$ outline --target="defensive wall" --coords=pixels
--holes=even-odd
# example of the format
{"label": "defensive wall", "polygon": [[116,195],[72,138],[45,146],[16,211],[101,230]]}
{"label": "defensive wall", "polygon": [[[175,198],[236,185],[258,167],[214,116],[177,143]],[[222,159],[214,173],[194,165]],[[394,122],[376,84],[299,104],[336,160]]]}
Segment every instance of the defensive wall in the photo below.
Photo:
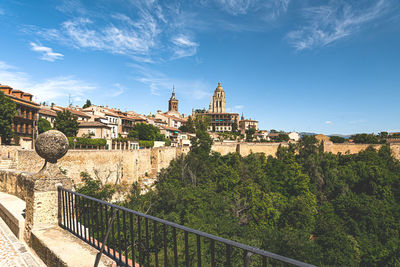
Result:
{"label": "defensive wall", "polygon": [[[117,177],[130,183],[137,181],[142,178],[154,178],[161,169],[168,167],[171,161],[179,156],[188,152],[188,147],[163,147],[159,148],[134,150],[70,150],[59,162],[60,167],[67,172],[67,175],[76,183],[80,183],[80,172],[87,172],[93,177],[99,178],[104,182],[113,182]],[[212,150],[223,155],[236,152],[243,156],[247,156],[251,153],[263,153],[267,156],[275,156],[277,150],[280,145],[286,146],[289,144],[283,143],[223,143],[217,142],[212,145]],[[17,170],[28,172],[37,172],[42,168],[44,161],[32,150],[19,150],[15,147],[0,146],[0,156],[4,158],[9,156],[15,163],[14,165]],[[324,142],[324,148],[325,152],[348,154],[353,154],[366,149],[370,145],[366,144],[355,144],[351,143],[335,144],[331,142]],[[400,144],[396,143],[390,145],[393,155],[400,160]],[[371,145],[378,149],[382,145]]]}
{"label": "defensive wall", "polygon": [[[141,178],[148,177],[154,177],[163,168],[168,167],[170,162],[183,153],[188,153],[189,147],[178,148],[180,147],[163,147],[159,148],[134,150],[69,150],[65,156],[59,160],[59,164],[62,170],[65,170],[67,175],[73,179],[74,183],[80,182],[80,172],[88,172],[92,177],[96,177],[100,179],[104,182],[113,182],[117,177],[130,183],[137,181]],[[17,161],[16,168],[21,171],[36,172],[40,170],[44,164],[44,160],[37,155],[35,151],[31,150],[19,150],[17,154]]]}
{"label": "defensive wall", "polygon": [[[223,155],[230,153],[238,152],[242,156],[246,156],[252,153],[263,153],[267,156],[275,156],[279,145],[288,146],[288,143],[222,143],[218,142],[213,144],[212,150],[219,153]],[[338,153],[345,154],[354,154],[364,150],[368,147],[372,146],[377,149],[378,149],[383,145],[379,144],[372,144],[374,145],[366,144],[344,143],[339,144],[330,142],[324,142],[324,152],[330,152],[337,155]],[[393,156],[399,160],[400,160],[400,143],[394,143],[390,145]]]}

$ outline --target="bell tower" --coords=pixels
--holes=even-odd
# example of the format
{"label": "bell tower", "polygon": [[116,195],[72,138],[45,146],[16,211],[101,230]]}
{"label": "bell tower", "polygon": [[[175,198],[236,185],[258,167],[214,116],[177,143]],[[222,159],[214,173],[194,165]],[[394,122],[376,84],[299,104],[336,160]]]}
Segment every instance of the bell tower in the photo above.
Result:
{"label": "bell tower", "polygon": [[174,85],[173,87],[173,91],[168,103],[169,103],[168,111],[171,112],[178,112],[176,113],[180,112],[178,110],[178,105],[179,101],[176,99]]}
{"label": "bell tower", "polygon": [[220,81],[219,80],[217,88],[215,89],[214,94],[212,100],[212,113],[226,113],[226,106],[225,93],[221,85]]}

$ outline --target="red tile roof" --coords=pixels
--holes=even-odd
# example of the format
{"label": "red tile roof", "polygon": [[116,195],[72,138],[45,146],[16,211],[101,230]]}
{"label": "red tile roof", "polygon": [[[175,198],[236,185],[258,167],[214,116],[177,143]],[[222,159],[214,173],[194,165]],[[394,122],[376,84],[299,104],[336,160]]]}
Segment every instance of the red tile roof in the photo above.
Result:
{"label": "red tile roof", "polygon": [[106,128],[111,128],[105,124],[98,121],[90,121],[88,122],[81,122],[79,123],[79,127],[94,127],[99,128],[97,127]]}

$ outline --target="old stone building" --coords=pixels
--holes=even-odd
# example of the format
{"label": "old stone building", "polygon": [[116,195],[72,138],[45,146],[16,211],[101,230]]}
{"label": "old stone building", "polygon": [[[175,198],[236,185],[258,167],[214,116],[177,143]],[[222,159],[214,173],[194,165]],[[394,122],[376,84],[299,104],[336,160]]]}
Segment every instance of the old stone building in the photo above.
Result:
{"label": "old stone building", "polygon": [[7,85],[0,85],[0,90],[16,104],[17,109],[17,113],[14,117],[12,128],[14,132],[16,137],[22,138],[23,140],[30,141],[35,138],[38,118],[37,119],[38,110],[40,109],[38,104],[32,101],[33,95],[19,90],[16,90],[11,87]]}

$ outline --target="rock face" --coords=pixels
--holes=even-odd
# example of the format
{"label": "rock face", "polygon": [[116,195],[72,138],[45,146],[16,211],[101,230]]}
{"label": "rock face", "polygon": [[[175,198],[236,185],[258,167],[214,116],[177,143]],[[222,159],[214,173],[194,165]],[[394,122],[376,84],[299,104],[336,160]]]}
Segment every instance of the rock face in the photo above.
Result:
{"label": "rock face", "polygon": [[35,145],[35,149],[38,155],[43,158],[48,162],[53,163],[57,163],[57,160],[63,157],[67,152],[69,147],[69,143],[67,138],[62,132],[55,130],[50,130],[38,135]]}

